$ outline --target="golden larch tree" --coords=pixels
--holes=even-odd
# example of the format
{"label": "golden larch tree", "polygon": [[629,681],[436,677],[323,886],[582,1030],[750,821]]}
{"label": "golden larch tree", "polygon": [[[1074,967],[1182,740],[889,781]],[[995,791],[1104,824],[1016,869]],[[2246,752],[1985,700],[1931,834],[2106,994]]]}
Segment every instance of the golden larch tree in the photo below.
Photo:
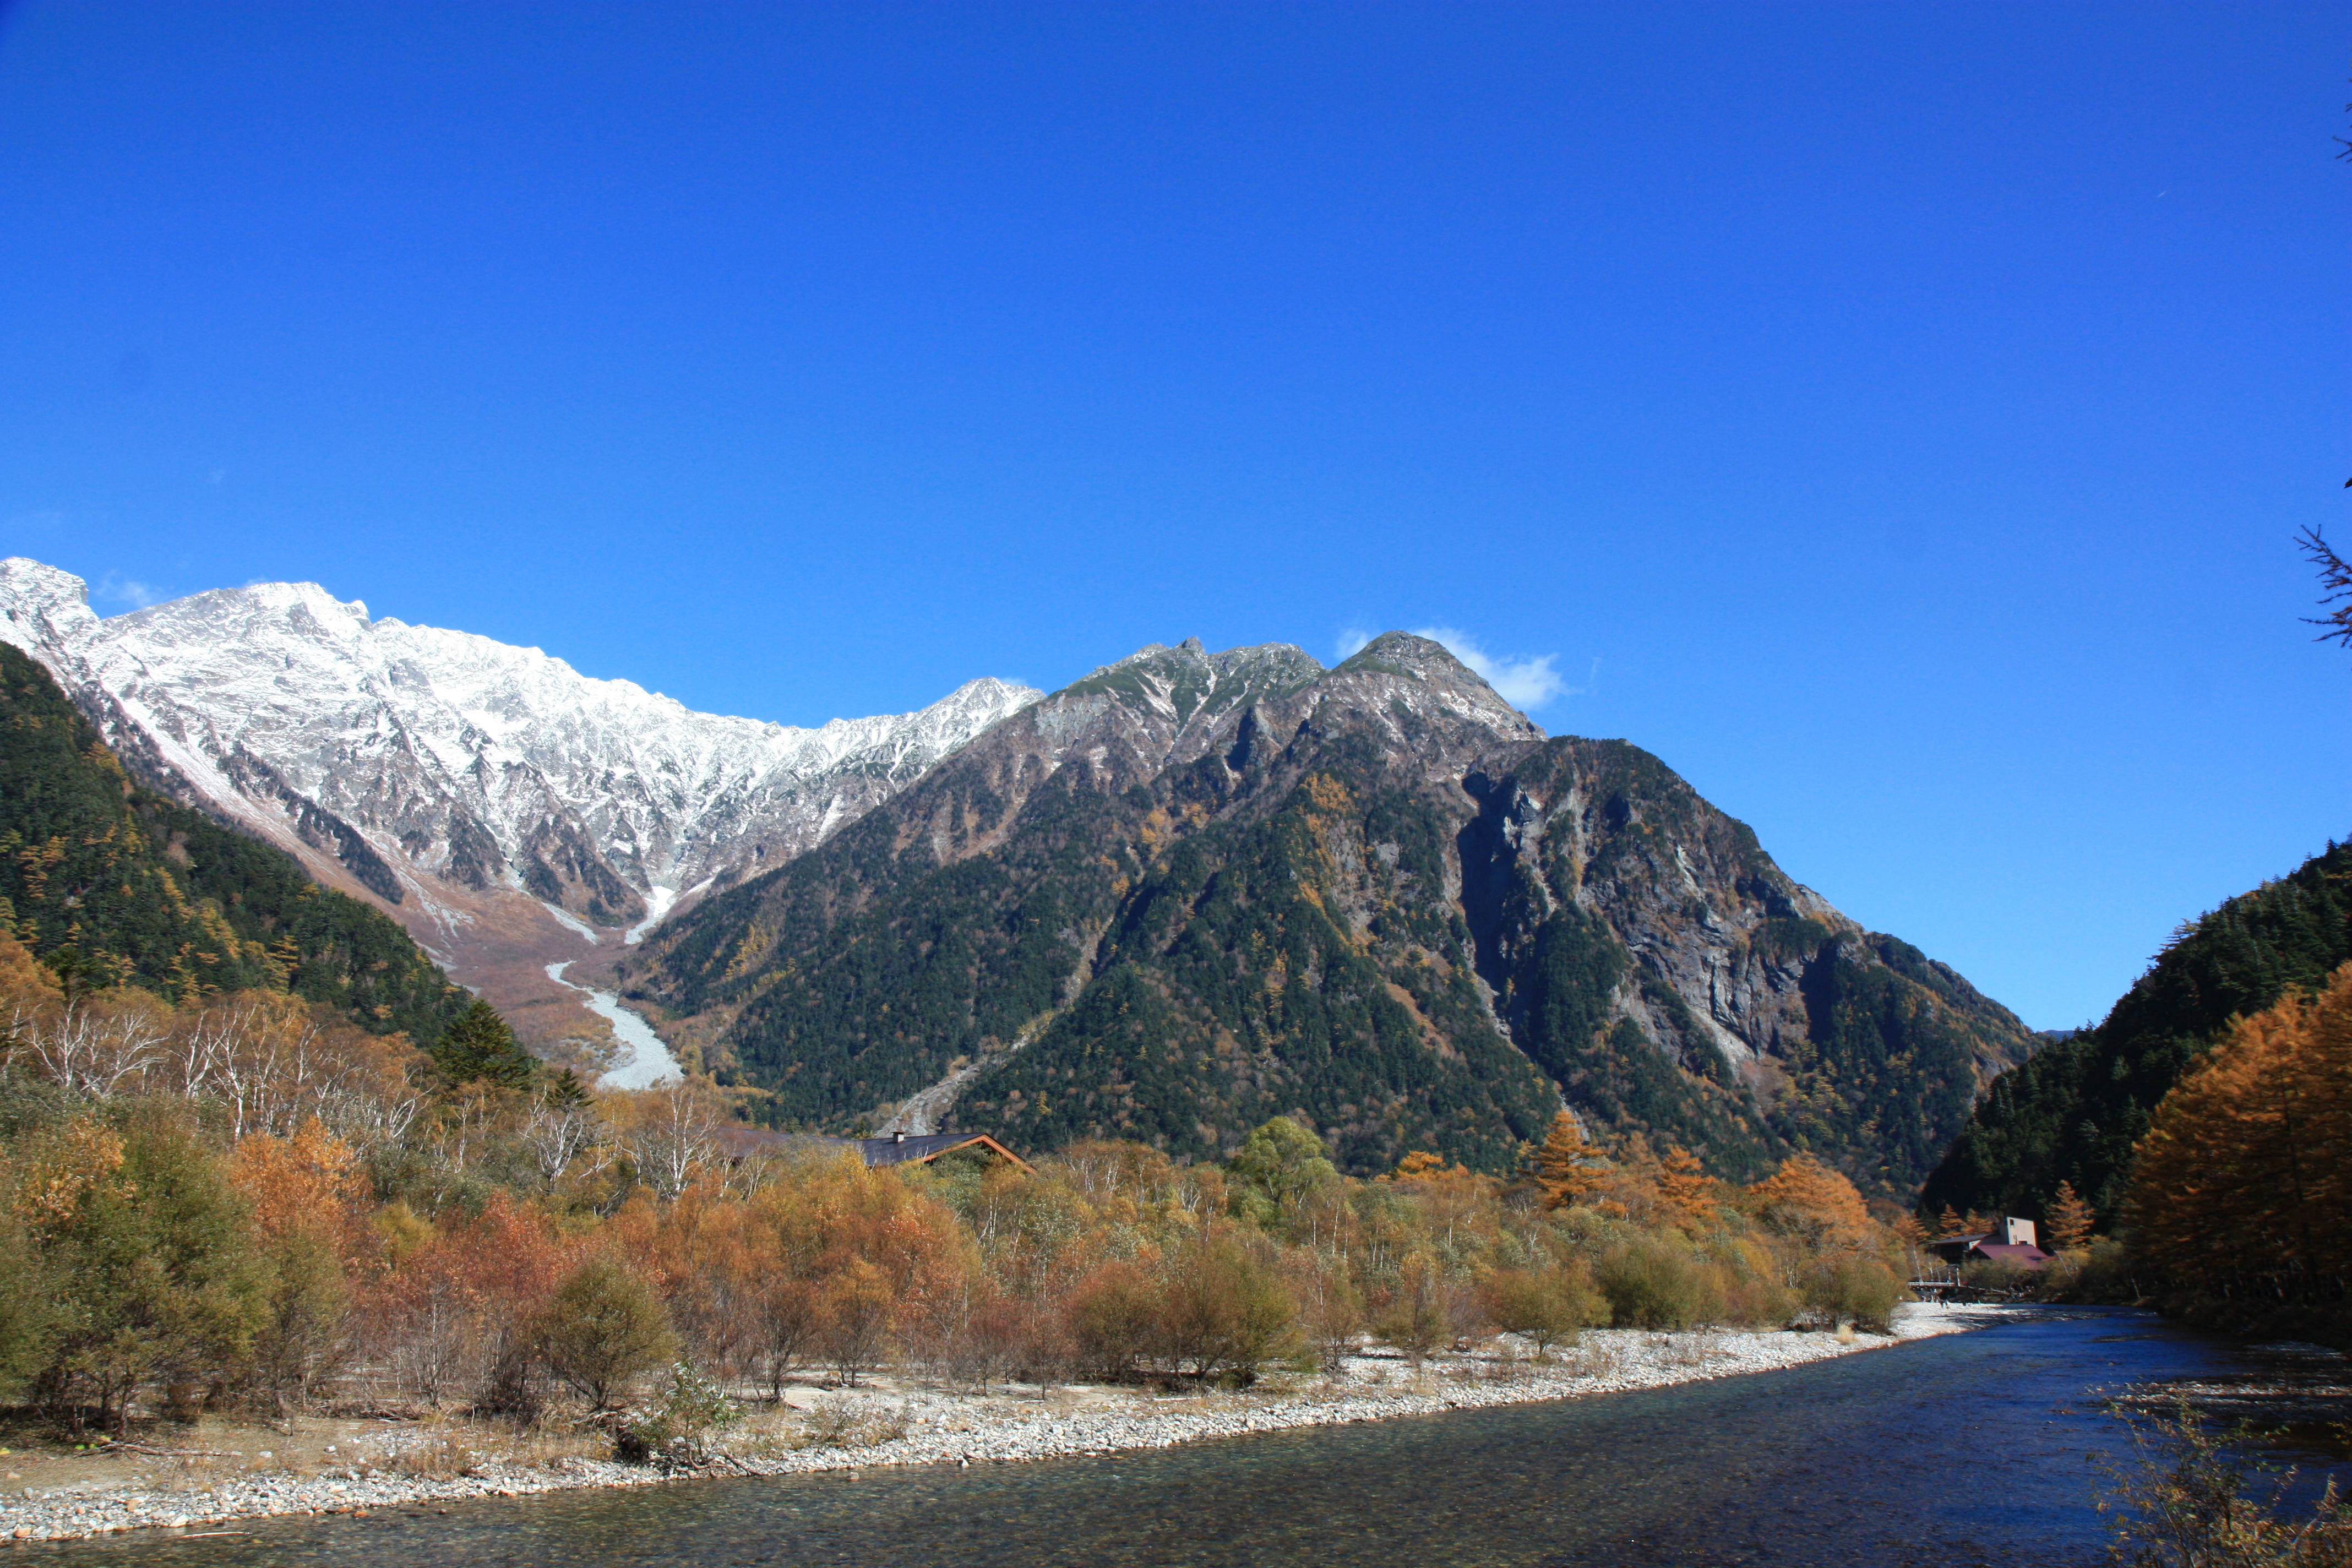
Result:
{"label": "golden larch tree", "polygon": [[1556,1115],[1546,1142],[1535,1159],[1535,1181],[1544,1194],[1548,1208],[1570,1207],[1586,1200],[1604,1184],[1609,1166],[1601,1149],[1588,1139],[1580,1123],[1572,1112],[1564,1108]]}
{"label": "golden larch tree", "polygon": [[1713,1223],[1719,1214],[1722,1184],[1706,1173],[1697,1156],[1680,1144],[1672,1144],[1661,1163],[1656,1178],[1659,1205],[1671,1221],[1687,1231],[1699,1229]]}
{"label": "golden larch tree", "polygon": [[2081,1198],[2069,1183],[2062,1180],[2047,1208],[2045,1221],[2048,1239],[2056,1251],[2070,1251],[2087,1244],[2094,1227],[2095,1215],[2090,1205]]}

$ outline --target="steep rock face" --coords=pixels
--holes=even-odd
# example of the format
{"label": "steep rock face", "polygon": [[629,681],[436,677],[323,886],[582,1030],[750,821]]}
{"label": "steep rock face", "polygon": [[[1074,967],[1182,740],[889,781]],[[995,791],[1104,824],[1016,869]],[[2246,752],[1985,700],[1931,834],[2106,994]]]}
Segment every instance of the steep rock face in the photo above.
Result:
{"label": "steep rock face", "polygon": [[1089,1135],[1137,1136],[1189,1155],[1219,1152],[1267,1114],[1298,1114],[1320,1128],[1353,1169],[1375,1170],[1422,1146],[1496,1168],[1539,1131],[1561,1097],[1606,1125],[1689,1143],[1727,1172],[1744,1173],[1801,1140],[1880,1190],[1916,1177],[1966,1113],[1979,1081],[2021,1057],[2031,1038],[2012,1016],[1900,942],[1865,932],[1778,871],[1745,827],[1715,810],[1654,759],[1621,742],[1549,739],[1433,642],[1391,633],[1328,673],[1296,649],[1146,648],[1003,723],[903,795],[795,864],[705,902],[629,964],[636,994],[690,1019],[720,1069],[761,1092],[772,1121],[840,1127],[878,1120],[925,1086],[971,1067],[960,1114],[1034,1147]]}
{"label": "steep rock face", "polygon": [[370,616],[309,584],[214,591],[102,621],[89,610],[80,579],[21,558],[0,563],[0,636],[42,660],[132,769],[293,851],[329,879],[373,894],[472,979],[512,957],[526,979],[549,957],[567,958],[707,889],[784,862],[885,799],[983,729],[1035,699],[1031,689],[983,679],[917,713],[835,721],[814,731],[698,713],[628,682],[592,679],[537,650]]}

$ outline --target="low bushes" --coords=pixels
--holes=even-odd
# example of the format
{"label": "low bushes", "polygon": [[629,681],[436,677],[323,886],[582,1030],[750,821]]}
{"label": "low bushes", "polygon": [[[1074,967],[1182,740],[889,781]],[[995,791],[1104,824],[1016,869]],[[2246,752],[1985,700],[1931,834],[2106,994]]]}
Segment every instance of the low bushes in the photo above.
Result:
{"label": "low bushes", "polygon": [[1663,1238],[1635,1236],[1612,1249],[1601,1262],[1598,1281],[1614,1326],[1660,1330],[1678,1330],[1723,1319],[1725,1297],[1716,1272],[1706,1263]]}

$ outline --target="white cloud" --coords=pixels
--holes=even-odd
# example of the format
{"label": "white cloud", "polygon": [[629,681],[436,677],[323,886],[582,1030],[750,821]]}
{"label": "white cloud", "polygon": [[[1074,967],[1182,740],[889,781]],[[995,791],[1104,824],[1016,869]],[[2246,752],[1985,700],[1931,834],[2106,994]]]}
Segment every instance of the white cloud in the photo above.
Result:
{"label": "white cloud", "polygon": [[159,602],[163,596],[163,593],[139,580],[120,578],[110,573],[93,591],[92,596],[104,601],[126,604],[134,609],[146,607]]}
{"label": "white cloud", "polygon": [[[1563,696],[1587,695],[1596,684],[1600,660],[1595,658],[1586,687],[1570,687],[1556,667],[1559,654],[1523,658],[1490,654],[1473,636],[1454,627],[1429,626],[1414,628],[1412,634],[1439,643],[1493,688],[1507,701],[1522,710],[1533,710]],[[1342,662],[1365,647],[1378,633],[1352,625],[1340,632],[1337,643],[1338,657]]]}
{"label": "white cloud", "polygon": [[1453,627],[1417,627],[1413,634],[1441,644],[1494,689],[1507,701],[1522,710],[1536,709],[1560,696],[1575,694],[1556,668],[1557,654],[1521,658],[1490,654],[1466,633]]}

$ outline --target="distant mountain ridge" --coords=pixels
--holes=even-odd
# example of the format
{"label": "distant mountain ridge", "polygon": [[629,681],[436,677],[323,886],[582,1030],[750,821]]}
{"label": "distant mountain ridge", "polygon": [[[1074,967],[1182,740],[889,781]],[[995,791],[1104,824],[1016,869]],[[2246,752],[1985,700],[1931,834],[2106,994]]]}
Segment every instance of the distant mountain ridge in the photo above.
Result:
{"label": "distant mountain ridge", "polygon": [[829,842],[668,923],[623,965],[633,996],[662,1005],[719,1073],[760,1093],[760,1114],[775,1122],[841,1130],[960,1099],[960,1114],[1028,1148],[1093,1135],[1141,1137],[1183,1155],[1219,1154],[1265,1115],[1294,1112],[1318,1126],[1349,1169],[1379,1170],[1416,1146],[1500,1169],[1565,1100],[1603,1127],[1689,1144],[1727,1173],[1751,1172],[1792,1146],[1814,1147],[1876,1191],[1909,1190],[1965,1119],[1979,1088],[2037,1044],[2011,1014],[1896,939],[1866,932],[1780,872],[1750,835],[1646,753],[1622,742],[1549,738],[1434,642],[1392,632],[1330,671],[1297,648],[1147,647],[1009,717]]}
{"label": "distant mountain ridge", "polygon": [[127,764],[183,799],[202,805],[294,853],[330,883],[380,899],[461,975],[509,1005],[533,991],[557,994],[541,967],[581,954],[708,889],[791,859],[1038,694],[1025,687],[981,679],[918,713],[839,721],[814,730],[698,713],[626,681],[593,680],[547,655],[467,634],[378,619],[309,584],[216,590],[102,620],[89,609],[81,579],[26,559],[0,561],[0,636],[46,664]]}

